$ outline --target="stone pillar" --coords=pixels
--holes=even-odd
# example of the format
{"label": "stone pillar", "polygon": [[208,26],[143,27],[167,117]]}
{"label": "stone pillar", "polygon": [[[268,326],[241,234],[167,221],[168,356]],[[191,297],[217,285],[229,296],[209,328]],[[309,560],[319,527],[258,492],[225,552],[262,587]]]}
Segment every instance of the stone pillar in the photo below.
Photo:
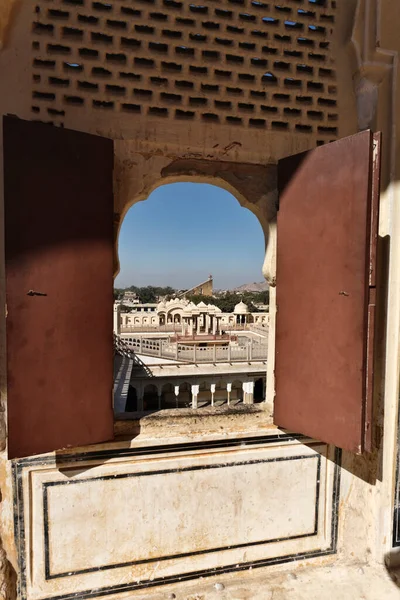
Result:
{"label": "stone pillar", "polygon": [[200,334],[201,320],[201,316],[200,314],[197,318],[197,334]]}
{"label": "stone pillar", "polygon": [[244,392],[243,397],[243,403],[246,404],[253,404],[254,402],[253,391],[254,393],[254,382],[252,381],[247,381],[242,384],[243,392]]}
{"label": "stone pillar", "polygon": [[205,331],[208,335],[210,333],[211,327],[211,319],[210,315],[206,314],[205,315]]}
{"label": "stone pillar", "polygon": [[116,335],[120,335],[121,329],[121,320],[120,309],[120,305],[115,303],[114,305],[113,320],[113,328],[114,332]]}
{"label": "stone pillar", "polygon": [[180,389],[179,385],[175,385],[177,386],[174,386],[174,392],[176,399],[176,407],[177,409],[179,405],[178,400]]}
{"label": "stone pillar", "polygon": [[217,329],[218,319],[219,318],[214,315],[212,318],[212,331],[213,335],[216,335]]}
{"label": "stone pillar", "polygon": [[211,394],[211,405],[214,406],[214,395],[216,390],[216,386],[215,384],[211,384],[210,388]]}
{"label": "stone pillar", "polygon": [[192,400],[192,407],[193,409],[197,409],[198,407],[198,399],[199,389],[199,385],[193,385],[191,386]]}
{"label": "stone pillar", "polygon": [[230,402],[230,396],[232,389],[232,383],[227,383],[227,387],[226,385],[227,391],[227,403],[229,406]]}
{"label": "stone pillar", "polygon": [[254,381],[249,381],[248,384],[248,399],[250,404],[253,404],[254,402]]}

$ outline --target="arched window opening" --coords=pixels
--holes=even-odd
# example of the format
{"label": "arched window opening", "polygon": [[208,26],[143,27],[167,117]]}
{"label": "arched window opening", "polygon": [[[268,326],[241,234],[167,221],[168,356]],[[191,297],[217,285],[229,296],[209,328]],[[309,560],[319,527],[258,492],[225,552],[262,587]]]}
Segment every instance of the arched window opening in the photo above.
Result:
{"label": "arched window opening", "polygon": [[145,411],[150,411],[158,409],[158,390],[156,385],[153,384],[149,384],[144,387],[143,402],[143,406]]}
{"label": "arched window opening", "polygon": [[265,387],[264,378],[260,377],[261,378],[256,379],[254,385],[254,403],[261,402],[265,399]]}
{"label": "arched window opening", "polygon": [[126,403],[126,409],[125,407],[126,412],[135,412],[138,410],[137,397],[137,392],[136,388],[131,385],[129,385]]}
{"label": "arched window opening", "polygon": [[[265,386],[259,372],[265,372],[268,356],[269,308],[269,289],[261,273],[265,255],[265,235],[257,216],[242,206],[231,193],[215,185],[179,182],[160,186],[151,193],[145,202],[135,203],[126,214],[119,235],[119,250],[120,271],[115,281],[114,296],[114,333],[123,344],[135,368],[128,370],[129,383],[126,410],[142,412],[166,409],[232,408],[241,403],[251,404],[265,400]],[[166,366],[170,375],[169,381],[165,381]]]}

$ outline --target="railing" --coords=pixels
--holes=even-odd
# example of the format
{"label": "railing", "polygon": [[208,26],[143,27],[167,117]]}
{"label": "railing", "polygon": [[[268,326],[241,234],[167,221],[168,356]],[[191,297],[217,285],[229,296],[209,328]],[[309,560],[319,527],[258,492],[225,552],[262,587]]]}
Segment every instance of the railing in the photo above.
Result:
{"label": "railing", "polygon": [[[168,323],[164,325],[144,325],[122,326],[121,324],[120,331],[122,333],[140,333],[153,332],[168,333],[172,332],[182,334],[182,323]],[[268,324],[264,325],[251,323],[247,324],[227,323],[221,323],[220,328],[223,332],[232,331],[250,331],[261,332],[266,334],[268,330]]]}
{"label": "railing", "polygon": [[249,340],[245,345],[230,345],[223,347],[216,345],[205,347],[200,347],[195,344],[191,345],[179,344],[172,344],[167,340],[159,340],[148,338],[129,336],[131,337],[123,337],[124,345],[138,354],[163,358],[192,363],[239,362],[262,361],[267,359],[268,347],[266,343],[258,343],[253,340]]}
{"label": "railing", "polygon": [[256,323],[253,323],[249,325],[249,330],[255,333],[263,334],[266,338],[268,335],[269,329],[269,325],[267,324],[263,325],[259,323],[255,324]]}
{"label": "railing", "polygon": [[233,341],[237,341],[237,335],[225,334],[221,335],[213,334],[203,334],[181,335],[177,334],[169,338],[171,342],[176,342],[176,341],[184,343],[190,341],[202,343],[203,342],[211,342],[215,341],[222,342]]}
{"label": "railing", "polygon": [[166,325],[154,325],[130,326],[121,326],[120,330],[122,334],[123,333],[144,333],[148,332],[163,333],[173,333],[182,332],[182,325],[179,323],[170,323]]}

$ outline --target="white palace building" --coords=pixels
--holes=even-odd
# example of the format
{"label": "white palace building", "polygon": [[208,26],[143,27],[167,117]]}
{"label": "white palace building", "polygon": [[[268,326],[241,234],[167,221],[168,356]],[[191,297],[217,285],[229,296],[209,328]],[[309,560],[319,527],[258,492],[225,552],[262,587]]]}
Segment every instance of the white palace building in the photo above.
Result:
{"label": "white palace building", "polygon": [[120,313],[120,304],[116,303],[114,309],[114,328],[117,333],[130,333],[144,331],[158,330],[179,332],[184,336],[190,336],[203,334],[220,335],[226,330],[241,328],[252,325],[268,328],[269,312],[251,312],[246,304],[241,301],[235,306],[233,313],[224,313],[216,306],[212,304],[206,304],[202,301],[196,305],[183,297],[156,304],[133,304],[129,313]]}

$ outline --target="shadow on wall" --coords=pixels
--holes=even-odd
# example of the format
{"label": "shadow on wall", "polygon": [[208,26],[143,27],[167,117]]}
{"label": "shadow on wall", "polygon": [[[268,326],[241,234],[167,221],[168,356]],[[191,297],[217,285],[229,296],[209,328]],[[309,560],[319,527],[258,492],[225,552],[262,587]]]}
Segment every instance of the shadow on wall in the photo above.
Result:
{"label": "shadow on wall", "polygon": [[393,549],[393,550],[385,556],[385,565],[388,572],[391,578],[400,589],[400,548]]}

